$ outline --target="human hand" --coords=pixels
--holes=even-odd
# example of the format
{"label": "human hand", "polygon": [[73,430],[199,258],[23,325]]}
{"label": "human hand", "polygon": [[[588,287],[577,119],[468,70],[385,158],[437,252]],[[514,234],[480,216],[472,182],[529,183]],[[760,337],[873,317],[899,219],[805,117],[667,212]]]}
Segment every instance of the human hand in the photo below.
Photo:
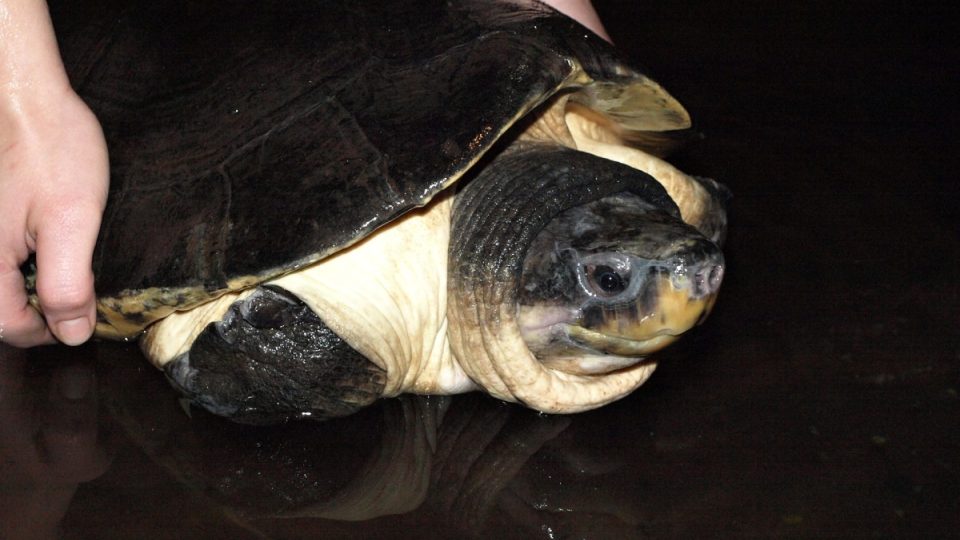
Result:
{"label": "human hand", "polygon": [[[90,338],[96,321],[91,260],[109,183],[106,147],[102,131],[92,112],[72,89],[62,62],[45,0],[0,0],[0,341],[22,348],[54,341],[54,337],[73,346]],[[31,253],[37,253],[37,293],[43,316],[30,306],[19,267]]]}
{"label": "human hand", "polygon": [[[69,87],[57,98],[49,98],[32,110],[23,110],[35,104],[27,104],[16,114],[0,116],[0,268],[0,338],[11,345],[25,347],[52,342],[54,337],[67,344],[76,345],[89,339],[95,324],[95,302],[91,261],[108,187],[108,170],[106,146],[100,126],[92,112]],[[32,252],[36,253],[37,269],[36,289],[43,312],[42,316],[29,304],[20,267]]]}
{"label": "human hand", "polygon": [[590,0],[541,0],[545,3],[562,13],[575,20],[605,40],[610,42],[611,40],[604,27]]}

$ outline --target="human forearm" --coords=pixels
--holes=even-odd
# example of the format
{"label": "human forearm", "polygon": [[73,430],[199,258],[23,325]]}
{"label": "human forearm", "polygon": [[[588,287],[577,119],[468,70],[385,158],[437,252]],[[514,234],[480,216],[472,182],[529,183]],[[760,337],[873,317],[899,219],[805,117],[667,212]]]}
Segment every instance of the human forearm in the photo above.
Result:
{"label": "human forearm", "polygon": [[41,112],[58,98],[70,91],[69,82],[63,68],[45,0],[0,0],[0,121],[23,121],[24,117]]}

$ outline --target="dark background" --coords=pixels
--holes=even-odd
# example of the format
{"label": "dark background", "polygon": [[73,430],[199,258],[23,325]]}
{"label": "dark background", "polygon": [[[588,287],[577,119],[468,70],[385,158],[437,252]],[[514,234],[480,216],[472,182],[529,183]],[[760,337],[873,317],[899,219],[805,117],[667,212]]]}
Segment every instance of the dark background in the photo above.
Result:
{"label": "dark background", "polygon": [[[663,355],[656,375],[634,395],[603,409],[571,417],[542,416],[475,395],[453,398],[428,452],[403,454],[389,429],[408,402],[390,401],[347,421],[263,429],[237,428],[195,413],[191,422],[180,412],[160,376],[130,359],[131,350],[110,344],[79,349],[38,349],[24,358],[7,349],[7,394],[0,412],[47,427],[58,422],[43,415],[48,385],[55,385],[65,365],[96,371],[99,388],[95,441],[110,457],[110,468],[81,484],[67,506],[62,528],[67,538],[196,537],[223,538],[481,536],[563,538],[777,537],[782,538],[939,538],[960,536],[960,190],[957,179],[958,22],[947,3],[651,2],[597,0],[597,6],[615,42],[687,106],[702,137],[671,159],[684,170],[717,178],[734,191],[727,255],[728,276],[715,311],[705,325]],[[360,522],[314,518],[278,519],[280,512],[341,490],[376,454],[395,452],[413,465],[431,467],[429,495],[411,512]],[[78,432],[90,431],[88,410],[58,415]],[[387,491],[409,489],[415,475],[387,480]],[[394,435],[405,441],[414,431],[405,423]],[[260,479],[248,483],[238,471],[256,471]],[[9,396],[26,395],[25,404],[10,405]],[[6,458],[7,479],[17,460]],[[426,423],[432,412],[410,416]]]}
{"label": "dark background", "polygon": [[671,511],[664,529],[668,537],[678,532],[725,536],[872,537],[956,537],[960,523],[960,285],[960,185],[958,181],[957,99],[960,94],[957,10],[946,3],[842,2],[838,3],[674,2],[660,7],[644,2],[598,2],[615,40],[688,106],[706,138],[675,159],[685,170],[708,173],[729,184],[735,193],[724,297],[703,335],[696,359],[662,363],[654,384],[675,399],[668,425],[697,438],[680,463],[697,463],[697,474],[680,474],[679,481],[698,484],[666,505]]}

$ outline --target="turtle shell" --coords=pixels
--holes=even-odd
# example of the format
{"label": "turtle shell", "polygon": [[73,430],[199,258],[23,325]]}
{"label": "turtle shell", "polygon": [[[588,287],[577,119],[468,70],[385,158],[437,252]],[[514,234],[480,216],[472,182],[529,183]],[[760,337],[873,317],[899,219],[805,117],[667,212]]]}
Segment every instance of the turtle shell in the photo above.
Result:
{"label": "turtle shell", "polygon": [[626,138],[637,142],[657,140],[648,134],[686,129],[690,120],[683,108],[655,83],[622,62],[610,45],[569,19],[534,1],[489,1],[397,0],[389,2],[325,1],[101,1],[51,3],[51,11],[70,81],[102,121],[111,160],[111,187],[94,258],[101,336],[126,337],[173,311],[193,307],[229,291],[241,289],[313,263],[357,241],[406,212],[422,205],[463,176],[514,124],[559,92],[578,92],[573,98],[608,118]]}

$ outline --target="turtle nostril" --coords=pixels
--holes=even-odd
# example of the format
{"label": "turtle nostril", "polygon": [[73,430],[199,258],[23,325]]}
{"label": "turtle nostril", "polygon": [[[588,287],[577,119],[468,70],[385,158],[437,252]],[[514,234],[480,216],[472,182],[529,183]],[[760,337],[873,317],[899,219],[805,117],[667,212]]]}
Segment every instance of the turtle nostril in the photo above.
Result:
{"label": "turtle nostril", "polygon": [[695,273],[693,281],[694,289],[693,294],[698,297],[704,296],[716,293],[719,288],[722,281],[724,272],[723,265],[719,264],[707,264],[702,267]]}
{"label": "turtle nostril", "polygon": [[724,267],[720,264],[714,264],[710,269],[708,276],[708,285],[711,291],[712,292],[716,292],[719,288],[722,282],[724,274]]}

